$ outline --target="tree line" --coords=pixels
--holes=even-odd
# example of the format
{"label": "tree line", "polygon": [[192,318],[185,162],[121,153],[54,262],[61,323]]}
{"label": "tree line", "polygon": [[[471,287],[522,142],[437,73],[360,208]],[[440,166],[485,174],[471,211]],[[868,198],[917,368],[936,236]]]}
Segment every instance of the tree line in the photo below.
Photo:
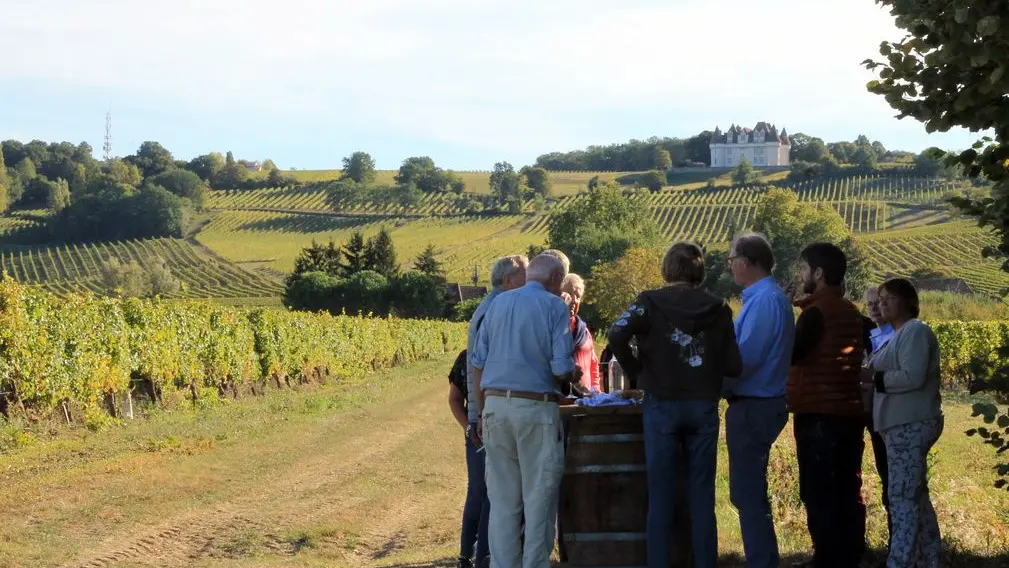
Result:
{"label": "tree line", "polygon": [[48,239],[68,242],[153,237],[178,237],[182,235],[189,212],[203,208],[206,193],[211,187],[248,188],[294,184],[294,180],[283,176],[270,159],[263,164],[268,176],[258,180],[252,180],[245,161],[236,160],[231,152],[206,154],[189,161],[175,160],[171,153],[158,142],[149,141],[142,143],[135,154],[102,162],[94,158],[92,148],[85,142],[75,145],[69,142],[49,143],[37,140],[25,143],[14,140],[0,141],[0,212],[15,206],[23,208],[43,208],[49,210],[44,236]]}
{"label": "tree line", "polygon": [[466,184],[456,172],[438,167],[432,158],[425,156],[407,158],[402,163],[391,184],[376,184],[375,161],[368,152],[358,151],[343,159],[343,168],[340,179],[326,184],[327,204],[336,211],[350,210],[363,205],[383,207],[396,206],[406,209],[416,207],[425,194],[456,195],[458,208],[474,214],[496,207],[502,212],[514,214],[521,212],[523,200],[532,200],[534,209],[543,209],[552,189],[547,170],[537,166],[525,166],[518,171],[508,162],[496,163],[489,179],[491,193],[490,200],[466,193]]}

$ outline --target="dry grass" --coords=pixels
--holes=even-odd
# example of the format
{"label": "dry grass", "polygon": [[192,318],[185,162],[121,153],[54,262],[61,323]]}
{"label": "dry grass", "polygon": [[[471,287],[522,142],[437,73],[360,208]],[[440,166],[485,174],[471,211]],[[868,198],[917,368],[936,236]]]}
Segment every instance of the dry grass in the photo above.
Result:
{"label": "dry grass", "polygon": [[[171,566],[230,567],[277,566],[334,567],[389,566],[425,568],[444,566],[457,552],[457,533],[465,480],[461,435],[449,416],[445,401],[445,377],[450,360],[442,359],[380,374],[356,384],[340,384],[295,391],[279,391],[205,410],[175,409],[96,434],[63,430],[54,438],[39,424],[29,430],[34,436],[17,438],[21,446],[0,455],[0,504],[8,519],[0,529],[0,566]],[[994,457],[987,447],[960,434],[972,422],[966,403],[949,402],[947,407],[947,430],[936,449],[931,484],[950,558],[946,565],[995,566],[1009,558],[1009,494],[992,489]],[[810,549],[797,490],[791,433],[787,429],[772,453],[771,482],[782,553],[791,560],[803,557]],[[736,515],[727,500],[727,460],[722,449],[718,477],[720,547],[724,566],[736,566],[741,548]],[[877,547],[884,542],[885,528],[871,456],[867,451],[866,472],[870,542]],[[11,445],[21,430],[8,424],[2,440]]]}

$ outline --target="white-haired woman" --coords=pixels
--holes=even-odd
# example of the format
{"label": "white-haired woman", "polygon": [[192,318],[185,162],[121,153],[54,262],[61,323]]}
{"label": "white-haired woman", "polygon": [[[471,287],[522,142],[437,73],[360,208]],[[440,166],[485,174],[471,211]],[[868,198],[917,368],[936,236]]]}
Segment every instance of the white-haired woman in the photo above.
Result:
{"label": "white-haired woman", "polygon": [[575,351],[574,356],[576,365],[582,370],[581,383],[582,388],[588,392],[600,390],[600,382],[599,363],[595,351],[593,336],[584,321],[578,314],[585,292],[585,282],[578,274],[570,273],[565,278],[562,284],[562,292],[570,297],[571,319],[571,326]]}

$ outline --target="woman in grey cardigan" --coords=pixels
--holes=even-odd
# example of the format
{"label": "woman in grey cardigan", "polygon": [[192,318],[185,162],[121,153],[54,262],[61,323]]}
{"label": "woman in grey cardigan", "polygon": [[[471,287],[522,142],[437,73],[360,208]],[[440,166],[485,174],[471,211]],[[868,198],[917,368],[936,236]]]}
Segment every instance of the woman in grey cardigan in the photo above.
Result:
{"label": "woman in grey cardigan", "polygon": [[927,455],[942,433],[944,422],[941,405],[940,386],[940,355],[937,340],[929,326],[919,320],[919,299],[914,286],[906,279],[892,279],[879,287],[879,305],[884,321],[892,325],[895,331],[891,338],[874,354],[869,363],[876,389],[873,404],[873,424],[885,441],[889,474],[888,490],[893,525],[887,568],[939,567],[940,531],[927,484]]}

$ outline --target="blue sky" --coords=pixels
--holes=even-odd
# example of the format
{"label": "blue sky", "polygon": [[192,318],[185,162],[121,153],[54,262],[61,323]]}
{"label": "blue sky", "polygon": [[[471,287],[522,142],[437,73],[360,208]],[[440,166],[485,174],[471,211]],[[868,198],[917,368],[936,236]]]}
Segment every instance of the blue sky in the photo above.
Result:
{"label": "blue sky", "polygon": [[0,0],[0,46],[9,56],[0,60],[0,138],[87,141],[100,153],[106,109],[112,110],[114,155],[130,154],[145,140],[159,140],[179,158],[231,149],[238,158],[272,158],[281,168],[336,168],[342,157],[358,149],[372,153],[380,168],[395,168],[407,156],[430,155],[440,166],[462,170],[490,169],[495,161],[530,164],[539,154],[652,136],[689,136],[707,128],[765,121],[830,140],[852,140],[861,132],[889,147],[917,151],[933,145],[953,149],[966,147],[977,137],[966,131],[927,136],[920,123],[896,120],[886,102],[864,90],[872,76],[858,64],[876,53],[881,40],[901,37],[890,16],[871,0],[373,0],[349,2],[330,0],[166,0],[159,2],[128,0]]}

